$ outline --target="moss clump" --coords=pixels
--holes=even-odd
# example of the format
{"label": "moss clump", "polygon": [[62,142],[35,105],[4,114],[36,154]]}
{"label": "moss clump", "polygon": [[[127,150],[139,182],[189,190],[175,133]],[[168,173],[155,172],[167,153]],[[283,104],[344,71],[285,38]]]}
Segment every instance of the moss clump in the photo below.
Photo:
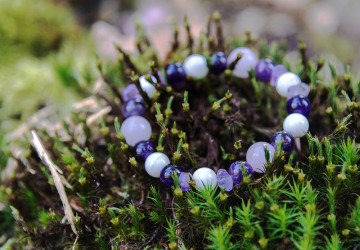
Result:
{"label": "moss clump", "polygon": [[[300,40],[301,59],[292,70],[311,86],[310,98],[312,105],[310,116],[310,133],[302,141],[302,150],[286,157],[280,149],[276,152],[273,162],[267,164],[266,174],[257,174],[255,180],[246,179],[229,194],[219,189],[192,190],[188,192],[180,192],[177,178],[173,189],[165,189],[158,179],[149,177],[141,164],[134,161],[131,151],[120,132],[120,125],[123,118],[119,107],[122,103],[117,86],[119,79],[126,77],[137,83],[139,75],[151,71],[155,75],[167,62],[159,62],[154,54],[147,70],[140,71],[136,61],[120,49],[119,66],[114,70],[98,62],[98,67],[105,83],[111,88],[96,92],[95,106],[86,106],[85,102],[57,131],[41,130],[37,132],[52,161],[62,170],[69,203],[76,216],[70,221],[76,226],[74,230],[66,223],[61,223],[64,211],[48,167],[43,165],[28,141],[19,149],[21,154],[11,156],[18,164],[14,176],[2,184],[9,190],[5,197],[13,207],[13,213],[18,225],[16,238],[25,237],[18,243],[37,248],[68,247],[75,241],[78,248],[157,248],[230,249],[249,248],[294,249],[329,248],[333,249],[354,248],[360,244],[360,215],[359,148],[356,132],[359,127],[359,86],[354,83],[348,71],[346,77],[337,75],[332,66],[308,60],[306,56],[305,44]],[[285,115],[285,100],[279,100],[278,95],[271,86],[257,81],[253,71],[248,79],[235,79],[228,71],[220,77],[211,75],[201,80],[188,79],[185,85],[177,89],[156,85],[158,93],[156,100],[144,99],[148,108],[147,118],[153,126],[152,140],[158,142],[157,148],[170,156],[187,171],[193,171],[199,166],[208,166],[214,169],[227,168],[234,159],[244,158],[247,148],[255,141],[268,140],[273,132],[280,129]],[[182,60],[190,53],[201,53],[207,56],[213,51],[220,50],[230,51],[235,44],[225,44],[218,15],[215,21],[216,35],[208,33],[198,47],[194,46],[193,39],[188,31],[188,44],[181,45],[175,32],[173,46],[165,61]],[[277,63],[289,64],[283,61],[286,50],[274,44],[268,46],[248,38],[249,34],[245,40],[238,40],[238,44],[249,46],[260,52],[260,57],[269,56]],[[323,66],[332,68],[332,83],[323,84],[317,74]],[[146,51],[150,45],[145,42],[139,46]],[[95,121],[93,113],[105,114]],[[185,20],[185,29],[190,27]],[[103,106],[111,106],[111,111]]]}

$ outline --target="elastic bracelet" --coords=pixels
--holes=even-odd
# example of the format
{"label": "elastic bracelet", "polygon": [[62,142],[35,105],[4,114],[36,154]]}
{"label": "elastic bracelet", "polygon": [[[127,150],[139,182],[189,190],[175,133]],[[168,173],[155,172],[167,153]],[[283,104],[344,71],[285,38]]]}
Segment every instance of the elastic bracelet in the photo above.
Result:
{"label": "elastic bracelet", "polygon": [[[290,154],[295,146],[295,141],[306,134],[309,128],[308,115],[310,111],[310,102],[307,97],[310,91],[310,87],[301,81],[298,75],[288,71],[283,65],[275,65],[271,59],[267,58],[258,60],[256,54],[250,49],[246,47],[241,47],[233,50],[228,57],[222,52],[213,53],[208,60],[202,55],[194,54],[187,57],[183,64],[177,62],[167,65],[165,69],[166,80],[170,86],[175,87],[182,85],[188,77],[199,79],[203,78],[210,73],[216,75],[223,73],[233,62],[232,74],[239,78],[249,78],[249,70],[254,70],[257,78],[260,82],[270,83],[282,97],[287,97],[287,110],[288,114],[283,123],[283,130],[275,133],[271,136],[270,143],[261,141],[255,143],[248,148],[246,155],[246,161],[236,161],[231,164],[228,171],[220,168],[216,174],[211,168],[205,167],[198,168],[192,175],[178,166],[171,163],[169,157],[161,152],[157,152],[153,143],[149,141],[152,131],[150,123],[143,117],[147,112],[141,96],[135,84],[130,84],[122,90],[122,95],[124,102],[122,110],[125,119],[121,125],[121,131],[128,145],[133,147],[134,156],[138,162],[144,163],[146,172],[154,178],[159,178],[165,186],[170,187],[174,186],[173,175],[177,173],[181,189],[188,192],[191,188],[189,183],[190,177],[194,180],[197,188],[209,188],[213,189],[217,186],[231,192],[234,185],[239,185],[246,176],[253,178],[255,172],[264,173],[266,160],[272,162],[276,150],[279,144],[286,155]],[[140,86],[151,100],[157,90],[153,84],[146,80],[145,75],[139,78]],[[151,75],[152,82],[157,83],[157,78]],[[164,84],[162,76],[160,72],[158,78]]]}

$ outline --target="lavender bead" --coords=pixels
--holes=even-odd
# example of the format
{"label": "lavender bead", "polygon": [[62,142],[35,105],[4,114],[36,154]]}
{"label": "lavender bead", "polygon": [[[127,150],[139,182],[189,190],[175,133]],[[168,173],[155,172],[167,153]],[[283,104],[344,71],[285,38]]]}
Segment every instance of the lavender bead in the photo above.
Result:
{"label": "lavender bead", "polygon": [[235,66],[234,70],[232,72],[234,76],[241,78],[245,78],[249,77],[249,73],[248,72],[255,67],[258,61],[258,59],[255,53],[250,49],[246,47],[240,47],[233,50],[228,57],[228,64],[232,64],[231,63],[236,60],[238,54],[241,54],[242,56]]}
{"label": "lavender bead", "polygon": [[263,173],[266,171],[265,166],[266,160],[264,147],[268,150],[269,154],[269,161],[272,162],[275,151],[275,149],[271,144],[264,142],[256,142],[249,148],[246,154],[246,161],[252,166],[254,171],[256,172]]}
{"label": "lavender bead", "polygon": [[190,174],[186,172],[181,172],[179,178],[180,187],[182,190],[183,191],[190,191],[191,189],[189,182],[190,178]]}
{"label": "lavender bead", "polygon": [[145,162],[146,158],[152,153],[155,152],[155,147],[153,143],[147,140],[145,141],[141,141],[136,144],[135,145],[133,149],[133,153],[137,161],[141,162]]}
{"label": "lavender bead", "polygon": [[174,185],[174,183],[172,177],[175,173],[176,173],[179,177],[182,171],[181,168],[177,166],[172,164],[169,164],[163,168],[160,174],[160,179],[162,183],[166,186],[170,188],[170,187]]}
{"label": "lavender bead", "polygon": [[242,182],[243,178],[243,167],[245,171],[246,169],[247,174],[253,178],[254,172],[253,168],[252,167],[248,162],[244,161],[237,161],[233,163],[232,163],[229,168],[229,173],[232,178],[234,185],[238,185]]}
{"label": "lavender bead", "polygon": [[287,98],[290,99],[295,96],[301,95],[302,96],[307,97],[309,95],[310,91],[310,87],[309,85],[305,83],[300,83],[302,84],[294,85],[289,87],[288,90]]}
{"label": "lavender bead", "polygon": [[282,141],[284,142],[283,146],[283,150],[285,153],[286,154],[290,154],[294,148],[295,142],[294,137],[289,133],[285,131],[278,131],[272,135],[271,140],[271,144],[276,150],[278,143],[279,145]]}
{"label": "lavender bead", "polygon": [[144,116],[146,113],[146,108],[142,100],[138,99],[131,99],[124,103],[124,104],[122,107],[122,112],[124,117],[127,118],[131,116],[136,116],[134,115],[140,116]]}
{"label": "lavender bead", "polygon": [[122,94],[122,95],[124,102],[126,102],[132,99],[137,99],[141,100],[142,98],[142,97],[139,92],[135,84],[131,83],[123,89]]}
{"label": "lavender bead", "polygon": [[168,84],[172,86],[178,86],[184,83],[186,79],[186,74],[184,69],[181,63],[177,62],[167,65],[165,71]]}
{"label": "lavender bead", "polygon": [[139,116],[132,116],[127,118],[126,118],[121,125],[121,132],[125,138],[126,142],[131,146],[133,146],[140,141],[145,140],[149,140],[152,131],[150,123],[143,117]]}
{"label": "lavender bead", "polygon": [[305,116],[306,116],[309,114],[311,107],[311,105],[309,99],[303,96],[295,96],[288,100],[287,105],[287,110],[288,114],[297,113],[299,113]]}
{"label": "lavender bead", "polygon": [[284,66],[280,64],[281,65],[276,65],[272,70],[270,81],[271,86],[276,86],[277,79],[283,74],[289,71],[284,67],[286,66]]}
{"label": "lavender bead", "polygon": [[256,75],[257,79],[263,82],[269,82],[271,78],[272,72],[272,71],[275,66],[274,62],[269,58],[264,58],[266,59],[260,59],[255,68]]}
{"label": "lavender bead", "polygon": [[225,71],[225,70],[227,67],[227,60],[226,55],[222,52],[217,52],[213,54],[212,53],[210,60],[210,72],[213,74],[218,75]]}
{"label": "lavender bead", "polygon": [[233,188],[233,180],[231,176],[229,174],[225,169],[219,169],[217,173],[217,182],[219,187],[225,189],[225,191],[231,191]]}

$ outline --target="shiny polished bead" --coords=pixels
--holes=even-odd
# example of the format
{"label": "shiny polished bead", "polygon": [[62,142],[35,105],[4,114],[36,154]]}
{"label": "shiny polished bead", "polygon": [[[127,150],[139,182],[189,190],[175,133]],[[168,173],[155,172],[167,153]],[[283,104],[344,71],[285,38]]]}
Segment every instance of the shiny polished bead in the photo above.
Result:
{"label": "shiny polished bead", "polygon": [[121,132],[125,138],[126,142],[131,146],[133,146],[140,141],[146,140],[150,140],[149,139],[151,135],[151,126],[149,122],[143,117],[139,116],[132,116],[130,117],[125,119],[122,124],[121,127]]}
{"label": "shiny polished bead", "polygon": [[[154,85],[145,79],[146,75],[141,75],[139,79],[140,85],[143,91],[147,94],[150,99],[153,98],[154,95],[156,91],[156,89]],[[157,83],[157,81],[155,77],[151,75],[150,76],[151,78],[154,83]]]}
{"label": "shiny polished bead", "polygon": [[302,96],[307,97],[309,95],[310,91],[310,87],[309,85],[305,83],[303,83],[289,87],[288,92],[287,98],[290,99],[295,96],[301,95]]}
{"label": "shiny polished bead", "polygon": [[279,144],[283,141],[284,142],[283,146],[283,150],[285,154],[290,154],[294,148],[295,142],[294,137],[289,133],[285,131],[277,131],[277,132],[273,134],[270,141],[271,141],[271,145],[276,149],[278,145]]}
{"label": "shiny polished bead", "polygon": [[207,62],[205,57],[201,55],[197,54],[194,54],[187,57],[184,62],[183,65],[186,75],[190,76],[194,78],[203,78],[207,75],[208,71]]}
{"label": "shiny polished bead", "polygon": [[132,99],[137,99],[141,100],[142,98],[142,97],[139,92],[135,84],[131,83],[122,90],[122,95],[124,102],[126,102]]}
{"label": "shiny polished bead", "polygon": [[158,178],[160,177],[160,174],[164,167],[171,163],[170,162],[169,158],[163,153],[159,152],[155,152],[153,153],[152,153],[146,158],[145,163],[145,169],[148,174],[153,177]]}
{"label": "shiny polished bead", "polygon": [[180,187],[182,190],[183,191],[190,191],[191,189],[189,182],[190,178],[190,174],[186,172],[181,172],[179,177],[179,181]]}
{"label": "shiny polished bead", "polygon": [[226,55],[222,52],[216,52],[211,55],[210,62],[210,72],[213,74],[218,75],[225,71],[225,70],[227,67],[227,59]]}
{"label": "shiny polished bead", "polygon": [[311,105],[309,99],[303,96],[295,96],[288,100],[287,105],[287,112],[290,114],[295,113],[299,113],[305,116],[306,116],[309,114],[311,107]]}
{"label": "shiny polished bead", "polygon": [[193,180],[194,178],[197,187],[201,189],[208,188],[206,187],[211,187],[211,189],[214,189],[216,187],[217,183],[217,177],[215,172],[211,169],[206,167],[203,167],[196,170],[193,175]]}
{"label": "shiny polished bead", "polygon": [[229,173],[224,169],[219,169],[217,173],[217,182],[219,187],[225,189],[225,191],[231,191],[233,188],[233,184],[234,186],[233,180]]}
{"label": "shiny polished bead", "polygon": [[284,67],[286,66],[284,66],[280,64],[281,65],[276,65],[273,69],[271,75],[270,82],[271,86],[276,86],[276,83],[279,77],[283,74],[288,72],[288,70]]}
{"label": "shiny polished bead", "polygon": [[241,78],[245,78],[249,77],[249,73],[248,72],[255,67],[258,61],[258,59],[255,53],[250,49],[246,47],[240,47],[235,49],[229,54],[228,59],[228,64],[230,64],[234,61],[236,60],[238,54],[241,54],[242,56],[235,66],[235,67],[232,72],[236,77]]}
{"label": "shiny polished bead", "polygon": [[169,164],[163,168],[160,174],[160,181],[166,186],[170,188],[170,187],[174,185],[173,179],[173,175],[176,173],[179,177],[182,171],[181,168],[177,166],[172,164]]}
{"label": "shiny polished bead", "polygon": [[272,72],[272,71],[275,66],[274,62],[269,58],[263,58],[265,59],[260,59],[256,66],[255,67],[255,71],[257,79],[263,82],[269,82],[271,78]]}
{"label": "shiny polished bead", "polygon": [[257,142],[248,148],[246,155],[246,160],[252,167],[255,172],[263,173],[266,171],[265,166],[266,161],[266,157],[264,148],[268,149],[269,155],[269,161],[272,162],[275,151],[275,149],[271,144],[264,142]]}
{"label": "shiny polished bead", "polygon": [[243,167],[249,176],[253,177],[254,171],[252,167],[248,162],[244,161],[237,161],[233,163],[232,163],[229,168],[229,173],[233,180],[234,184],[234,185],[238,185],[242,182],[243,178]]}
{"label": "shiny polished bead", "polygon": [[153,143],[149,141],[141,141],[134,145],[133,152],[135,157],[137,161],[141,162],[145,162],[146,158],[155,151],[155,147]]}
{"label": "shiny polished bead", "polygon": [[140,99],[131,99],[124,103],[124,104],[122,107],[122,113],[125,118],[136,115],[139,116],[144,116],[146,113],[146,108],[142,100]]}
{"label": "shiny polished bead", "polygon": [[301,80],[298,75],[295,74],[291,72],[287,72],[287,73],[282,74],[278,79],[276,83],[276,89],[278,93],[282,96],[287,97],[289,87],[292,86],[296,85],[301,84]]}
{"label": "shiny polished bead", "polygon": [[292,135],[293,137],[298,138],[304,136],[308,131],[309,127],[309,123],[307,119],[304,115],[297,113],[292,113],[285,118],[283,125],[284,130]]}
{"label": "shiny polished bead", "polygon": [[184,69],[181,63],[177,62],[176,62],[166,66],[165,72],[168,84],[173,87],[178,86],[184,83],[186,79],[186,74]]}

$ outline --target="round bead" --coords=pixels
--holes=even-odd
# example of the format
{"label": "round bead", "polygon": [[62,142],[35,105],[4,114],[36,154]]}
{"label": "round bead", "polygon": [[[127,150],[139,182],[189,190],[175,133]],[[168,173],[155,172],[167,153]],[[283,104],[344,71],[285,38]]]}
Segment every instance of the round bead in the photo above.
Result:
{"label": "round bead", "polygon": [[122,107],[122,113],[125,118],[136,115],[139,116],[144,116],[146,113],[146,108],[142,100],[138,99],[131,99],[124,103],[124,104]]}
{"label": "round bead", "polygon": [[276,89],[278,93],[282,96],[286,97],[287,96],[289,87],[292,86],[296,85],[301,84],[301,80],[298,75],[295,74],[291,72],[287,72],[287,73],[282,74],[278,79],[276,83]]}
{"label": "round bead", "polygon": [[279,77],[283,74],[288,72],[288,70],[284,67],[286,66],[284,66],[280,64],[281,65],[276,65],[273,69],[271,75],[270,82],[271,86],[276,86],[276,83]]}
{"label": "round bead", "polygon": [[149,122],[143,117],[139,116],[132,116],[126,119],[125,119],[121,126],[121,132],[125,138],[126,142],[131,146],[133,146],[140,141],[146,140],[150,140],[149,139],[151,135],[151,126]]}
{"label": "round bead", "polygon": [[309,95],[310,91],[310,87],[309,85],[305,83],[300,83],[302,84],[296,85],[289,87],[288,92],[287,98],[290,99],[295,96],[301,95],[302,96],[307,97]]}
{"label": "round bead", "polygon": [[179,177],[182,171],[181,168],[177,166],[172,164],[169,164],[163,168],[160,174],[160,179],[162,183],[166,186],[170,188],[170,187],[174,185],[173,179],[172,176],[176,173]]}
{"label": "round bead", "polygon": [[230,64],[234,61],[236,60],[238,54],[241,54],[242,56],[235,66],[235,67],[232,72],[234,76],[241,78],[245,78],[249,77],[249,73],[248,72],[255,67],[258,61],[258,59],[255,53],[250,49],[246,47],[240,47],[235,49],[229,54],[228,59],[228,64]]}
{"label": "round bead", "polygon": [[255,71],[257,79],[263,82],[269,82],[271,78],[272,72],[272,71],[275,66],[274,62],[269,58],[263,58],[265,59],[260,59],[255,68]]}
{"label": "round bead", "polygon": [[191,189],[189,182],[190,178],[190,174],[186,172],[181,172],[179,177],[179,181],[180,187],[182,190],[183,191],[190,191]]}
{"label": "round bead", "polygon": [[231,191],[233,188],[233,180],[231,176],[229,174],[225,169],[219,169],[217,173],[217,182],[219,187],[225,189],[225,191]]}
{"label": "round bead", "polygon": [[132,99],[142,99],[142,97],[139,92],[135,84],[131,83],[123,89],[122,94],[122,95],[124,102],[126,102]]}
{"label": "round bead", "polygon": [[309,128],[309,123],[307,119],[304,115],[297,113],[292,113],[285,118],[283,125],[284,130],[289,133],[294,137],[296,138],[304,136],[307,132]]}
{"label": "round bead", "polygon": [[207,75],[208,71],[207,62],[205,57],[201,55],[197,54],[193,54],[193,55],[188,56],[185,60],[183,64],[184,69],[186,74],[194,78],[203,78]]}
{"label": "round bead", "polygon": [[253,177],[254,171],[252,167],[248,162],[244,161],[237,161],[233,163],[232,163],[229,168],[229,173],[232,178],[235,185],[239,185],[242,182],[243,178],[243,168],[244,168],[249,176]]}
{"label": "round bead", "polygon": [[146,158],[145,163],[145,169],[148,174],[153,177],[158,178],[160,177],[160,174],[164,167],[171,163],[170,162],[169,158],[163,153],[159,152],[155,152],[153,153],[152,153]]}
{"label": "round bead", "polygon": [[309,114],[311,107],[309,99],[303,96],[296,96],[288,100],[287,105],[287,112],[290,114],[295,113],[299,113],[305,116],[306,116]]}
{"label": "round bead", "polygon": [[206,167],[203,167],[196,170],[193,175],[193,180],[194,178],[197,187],[201,189],[203,189],[209,187],[212,189],[213,189],[216,187],[217,183],[217,177],[215,172],[211,169]]}
{"label": "round bead", "polygon": [[282,141],[284,142],[283,146],[283,150],[285,153],[286,154],[290,154],[294,148],[295,142],[294,137],[289,133],[285,131],[278,131],[272,135],[271,140],[271,144],[276,150],[278,143],[279,145]]}
{"label": "round bead", "polygon": [[144,162],[148,156],[154,152],[155,151],[155,147],[153,143],[149,141],[141,141],[134,145],[133,152],[135,157],[137,161],[142,162]]}
{"label": "round bead", "polygon": [[[139,79],[140,85],[143,91],[147,94],[149,98],[153,98],[154,95],[156,91],[155,85],[154,87],[153,84],[146,80],[145,77],[147,75],[141,75]],[[154,83],[157,83],[157,81],[155,77],[151,75],[150,76],[151,78]]]}
{"label": "round bead", "polygon": [[263,173],[266,171],[265,166],[266,161],[266,157],[264,148],[268,149],[269,155],[269,161],[272,162],[274,154],[275,154],[275,149],[271,144],[264,142],[256,142],[249,148],[246,154],[246,161],[252,166],[254,171],[256,172]]}
{"label": "round bead", "polygon": [[184,83],[186,79],[186,75],[183,67],[180,62],[176,62],[166,66],[165,72],[168,84],[172,86],[178,86]]}
{"label": "round bead", "polygon": [[213,74],[218,75],[225,71],[225,70],[227,67],[227,59],[226,55],[222,52],[216,52],[211,55],[210,62],[210,72]]}

